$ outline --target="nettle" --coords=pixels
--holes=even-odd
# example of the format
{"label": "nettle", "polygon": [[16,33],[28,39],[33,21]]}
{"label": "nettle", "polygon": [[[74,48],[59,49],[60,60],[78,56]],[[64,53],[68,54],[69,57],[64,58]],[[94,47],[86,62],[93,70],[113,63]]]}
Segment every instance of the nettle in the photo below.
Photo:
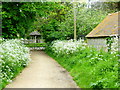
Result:
{"label": "nettle", "polygon": [[0,75],[2,82],[0,83],[2,86],[2,88],[7,84],[12,81],[13,78],[19,73],[20,73],[23,68],[28,65],[28,64],[30,60],[30,58],[29,49],[22,44],[20,40],[14,39],[16,40],[4,40],[0,45],[0,59],[1,71],[0,69],[1,73]]}

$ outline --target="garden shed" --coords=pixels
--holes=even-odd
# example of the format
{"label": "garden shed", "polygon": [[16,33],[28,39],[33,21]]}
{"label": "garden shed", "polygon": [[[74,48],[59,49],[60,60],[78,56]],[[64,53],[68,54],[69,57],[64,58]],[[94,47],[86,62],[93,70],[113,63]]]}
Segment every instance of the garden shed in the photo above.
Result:
{"label": "garden shed", "polygon": [[95,27],[97,28],[95,28],[87,35],[86,36],[88,45],[93,46],[98,49],[103,48],[106,52],[108,50],[107,47],[107,37],[110,37],[119,36],[118,31],[120,31],[120,27],[119,23],[120,25],[120,20],[117,19],[120,17],[120,12],[117,12],[115,13],[110,14],[107,16],[106,17],[100,24]]}

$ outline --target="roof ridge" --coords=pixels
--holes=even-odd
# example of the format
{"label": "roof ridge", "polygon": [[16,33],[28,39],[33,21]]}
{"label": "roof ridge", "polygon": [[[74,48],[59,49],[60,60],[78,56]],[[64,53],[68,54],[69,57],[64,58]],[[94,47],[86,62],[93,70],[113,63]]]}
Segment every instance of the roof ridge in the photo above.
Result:
{"label": "roof ridge", "polygon": [[90,33],[85,36],[88,37],[94,37],[107,36],[113,35],[117,34],[118,36],[118,15],[120,15],[120,14],[117,13],[120,13],[120,11],[118,12],[107,15],[94,29],[90,32]]}

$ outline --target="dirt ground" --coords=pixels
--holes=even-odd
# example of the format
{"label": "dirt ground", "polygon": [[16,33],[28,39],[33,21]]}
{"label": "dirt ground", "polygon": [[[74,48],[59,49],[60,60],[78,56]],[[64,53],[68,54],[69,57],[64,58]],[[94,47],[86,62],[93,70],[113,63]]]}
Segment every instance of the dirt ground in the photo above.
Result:
{"label": "dirt ground", "polygon": [[14,79],[12,83],[6,86],[6,88],[78,88],[76,84],[72,79],[72,78],[66,70],[60,66],[57,62],[42,51],[32,51],[31,54],[31,58],[32,60],[28,66]]}

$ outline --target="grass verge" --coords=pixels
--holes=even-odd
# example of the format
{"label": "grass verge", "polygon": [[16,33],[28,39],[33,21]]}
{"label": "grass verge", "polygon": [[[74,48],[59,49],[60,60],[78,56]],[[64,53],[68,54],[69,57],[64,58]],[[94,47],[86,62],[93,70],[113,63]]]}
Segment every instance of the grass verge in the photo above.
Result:
{"label": "grass verge", "polygon": [[64,55],[63,54],[59,55],[55,54],[50,47],[48,48],[46,48],[46,53],[53,58],[62,66],[67,70],[69,71],[74,80],[80,88],[92,88],[96,89],[109,88],[119,88],[118,71],[118,58],[117,54],[111,54],[107,52],[102,51],[98,51],[95,49],[87,47],[83,50],[81,50],[78,52],[72,54],[66,55],[68,54]]}

